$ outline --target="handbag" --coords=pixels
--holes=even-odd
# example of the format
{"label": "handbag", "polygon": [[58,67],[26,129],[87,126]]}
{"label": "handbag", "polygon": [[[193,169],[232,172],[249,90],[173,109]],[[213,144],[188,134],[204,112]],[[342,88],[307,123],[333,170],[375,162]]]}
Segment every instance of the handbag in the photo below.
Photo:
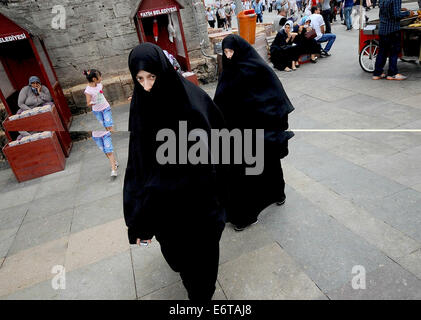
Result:
{"label": "handbag", "polygon": [[315,30],[313,29],[310,31],[308,31],[304,34],[305,38],[309,40],[312,39],[316,38],[317,34]]}

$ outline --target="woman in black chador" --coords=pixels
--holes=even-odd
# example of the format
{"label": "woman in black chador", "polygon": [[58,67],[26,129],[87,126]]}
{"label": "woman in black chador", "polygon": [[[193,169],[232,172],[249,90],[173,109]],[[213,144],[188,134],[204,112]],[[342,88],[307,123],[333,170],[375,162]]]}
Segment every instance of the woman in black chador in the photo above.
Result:
{"label": "woman in black chador", "polygon": [[240,37],[235,35],[230,35],[224,39],[222,46],[224,51],[223,62],[223,71],[220,77],[215,96],[214,101],[221,110],[230,130],[237,128],[241,130],[248,129],[264,129],[264,171],[259,175],[245,175],[244,165],[231,166],[231,172],[229,188],[230,194],[230,200],[227,206],[227,221],[233,223],[237,231],[241,231],[246,227],[257,222],[258,215],[264,208],[273,203],[284,204],[286,197],[284,191],[285,185],[280,160],[288,154],[288,141],[294,134],[288,130],[288,115],[294,108],[286,94],[280,81],[272,69],[260,56],[253,47]]}
{"label": "woman in black chador", "polygon": [[[135,85],[130,107],[129,128],[130,133],[129,154],[123,189],[124,213],[130,244],[148,244],[154,236],[160,244],[163,256],[174,271],[179,272],[190,300],[210,300],[215,290],[219,258],[219,242],[225,223],[225,212],[220,203],[221,198],[216,169],[212,165],[171,164],[159,164],[157,157],[157,151],[164,142],[157,142],[157,132],[165,128],[178,133],[179,121],[187,121],[188,130],[199,128],[209,133],[212,128],[220,128],[224,126],[221,114],[211,99],[203,90],[186,80],[176,72],[160,48],[150,43],[144,43],[133,49],[129,57],[129,66]],[[177,158],[180,152],[176,142],[172,147],[177,148]]]}
{"label": "woman in black chador", "polygon": [[294,40],[297,34],[292,32],[292,22],[288,20],[285,23],[283,27],[277,34],[270,48],[270,52],[271,54],[270,58],[275,68],[280,70],[289,72],[292,70],[296,70],[300,54],[301,54],[300,49],[297,45],[294,45]]}

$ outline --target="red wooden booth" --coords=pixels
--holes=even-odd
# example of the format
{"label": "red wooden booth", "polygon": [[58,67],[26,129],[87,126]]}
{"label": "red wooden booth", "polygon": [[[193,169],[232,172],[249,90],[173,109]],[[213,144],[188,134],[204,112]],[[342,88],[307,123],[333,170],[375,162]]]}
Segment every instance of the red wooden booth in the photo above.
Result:
{"label": "red wooden booth", "polygon": [[[186,72],[185,77],[194,83],[198,84],[196,75],[191,73],[191,68],[182,21],[181,19],[180,10],[184,8],[177,0],[140,0],[136,9],[132,14],[140,42],[149,42],[154,43],[174,56],[180,64],[182,71]],[[172,30],[176,33],[171,37],[169,30]]]}
{"label": "red wooden booth", "polygon": [[[38,76],[43,84],[48,88],[53,99],[62,126],[47,128],[50,130],[57,130],[57,128],[64,128],[64,131],[57,132],[58,137],[64,153],[68,157],[72,144],[68,130],[70,126],[72,118],[71,113],[42,39],[40,30],[21,17],[17,16],[13,13],[4,14],[0,13],[0,102],[2,102],[9,116],[14,115],[19,110],[18,103],[18,96],[21,89],[28,84],[29,77],[33,75]],[[20,127],[20,120],[15,120],[14,125],[15,129],[21,131],[30,131],[35,128],[28,128]],[[17,137],[17,133],[9,132],[5,127],[7,137],[11,140]],[[33,126],[37,126],[37,120],[35,115],[34,118],[30,118],[34,121]],[[45,125],[40,123],[41,127]]]}
{"label": "red wooden booth", "polygon": [[[69,155],[72,143],[69,131],[72,119],[71,113],[58,80],[45,46],[41,37],[42,31],[22,17],[12,12],[1,9],[0,14],[0,102],[4,105],[9,117],[2,123],[9,143],[2,149],[18,181],[23,181],[35,178],[64,169],[64,157]],[[49,112],[29,114],[23,118],[11,117],[19,111],[18,97],[22,88],[28,85],[29,76],[36,76],[40,78],[42,84],[48,88],[54,104]],[[36,132],[41,131],[54,131],[51,138],[35,141],[31,141],[18,145],[10,144],[20,134],[16,131]]]}

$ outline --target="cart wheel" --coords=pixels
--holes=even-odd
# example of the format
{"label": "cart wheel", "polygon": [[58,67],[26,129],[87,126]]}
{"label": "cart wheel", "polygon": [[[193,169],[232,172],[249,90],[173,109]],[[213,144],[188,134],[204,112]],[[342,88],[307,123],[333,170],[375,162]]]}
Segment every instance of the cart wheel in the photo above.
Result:
{"label": "cart wheel", "polygon": [[372,43],[371,45],[369,44],[365,45],[361,51],[359,57],[359,62],[362,69],[366,72],[372,73],[375,69],[375,65],[376,59],[379,49],[379,47],[377,43]]}

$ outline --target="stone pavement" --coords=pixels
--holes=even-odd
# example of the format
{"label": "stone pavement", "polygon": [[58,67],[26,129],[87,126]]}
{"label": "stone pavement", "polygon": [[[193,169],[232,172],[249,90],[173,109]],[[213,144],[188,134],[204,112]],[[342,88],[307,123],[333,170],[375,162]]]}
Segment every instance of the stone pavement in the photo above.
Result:
{"label": "stone pavement", "polygon": [[[345,32],[345,27],[336,22],[332,28],[338,37],[330,57],[313,64],[302,65],[296,73],[277,72],[296,109],[290,118],[290,125],[297,133],[290,145],[290,155],[282,161],[287,185],[287,201],[283,207],[270,206],[259,216],[260,223],[238,234],[228,223],[222,237],[219,274],[215,299],[421,299],[421,132],[303,132],[307,129],[421,129],[421,68],[416,65],[399,62],[400,71],[410,76],[406,82],[374,81],[359,68],[357,52],[358,31]],[[122,210],[122,186],[128,146],[128,132],[119,132],[112,136],[121,166],[119,177],[111,181],[107,160],[91,140],[76,143],[63,171],[18,185],[9,169],[0,172],[0,299],[186,299],[186,294],[179,277],[166,264],[155,241],[148,247],[132,247],[128,245]],[[52,290],[52,267],[61,264],[66,267],[66,290]],[[354,290],[351,286],[353,266],[363,266],[366,272],[366,289]],[[118,131],[127,129],[128,105],[112,107]],[[72,131],[89,130],[97,122],[91,114],[75,117]],[[214,83],[203,87],[212,97],[216,87]]]}

